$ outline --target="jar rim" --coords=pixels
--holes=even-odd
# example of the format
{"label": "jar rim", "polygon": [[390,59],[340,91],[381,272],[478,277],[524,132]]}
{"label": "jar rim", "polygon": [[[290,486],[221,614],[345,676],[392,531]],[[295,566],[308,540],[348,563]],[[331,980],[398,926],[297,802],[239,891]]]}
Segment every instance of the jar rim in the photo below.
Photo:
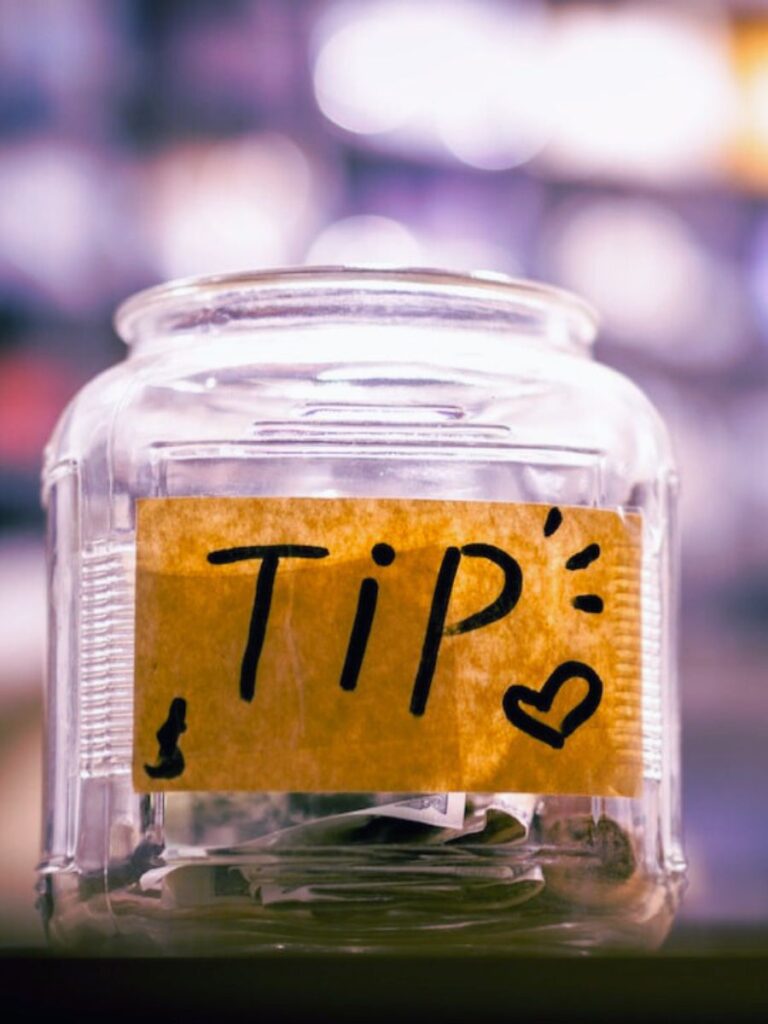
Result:
{"label": "jar rim", "polygon": [[[526,313],[554,319],[564,328],[571,346],[588,347],[595,339],[600,319],[592,306],[574,293],[536,280],[512,277],[501,273],[482,271],[464,273],[444,269],[377,266],[299,266],[190,277],[174,280],[144,289],[128,297],[116,309],[113,321],[116,332],[128,346],[144,337],[147,326],[165,333],[170,330],[220,324],[227,321],[221,314],[224,306],[236,299],[248,298],[250,318],[257,322],[262,314],[275,317],[275,303],[288,293],[308,298],[333,295],[338,299],[345,294],[386,296],[388,302],[397,303],[398,296],[449,300],[455,305],[494,307],[499,316]],[[178,316],[183,308],[187,314],[186,319]],[[287,312],[296,312],[295,303]]]}

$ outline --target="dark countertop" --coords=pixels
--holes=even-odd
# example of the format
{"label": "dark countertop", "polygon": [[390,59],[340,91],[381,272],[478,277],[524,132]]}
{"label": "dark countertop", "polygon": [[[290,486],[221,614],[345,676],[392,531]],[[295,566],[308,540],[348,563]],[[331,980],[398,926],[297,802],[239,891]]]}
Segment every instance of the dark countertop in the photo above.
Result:
{"label": "dark countertop", "polygon": [[662,953],[635,957],[553,958],[315,957],[277,956],[246,959],[92,960],[56,957],[40,950],[8,949],[0,961],[0,986],[5,1006],[14,1006],[47,1021],[83,1020],[152,1022],[199,1021],[361,1022],[417,1020],[426,1022],[557,1021],[716,1021],[720,1024],[768,1019],[768,929],[678,928]]}

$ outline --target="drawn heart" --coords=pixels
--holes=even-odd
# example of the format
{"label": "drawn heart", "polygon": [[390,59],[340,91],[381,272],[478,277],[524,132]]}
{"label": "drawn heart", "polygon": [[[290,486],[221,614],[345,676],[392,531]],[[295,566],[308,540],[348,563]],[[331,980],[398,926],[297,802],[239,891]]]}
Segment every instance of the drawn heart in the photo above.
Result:
{"label": "drawn heart", "polygon": [[[595,713],[602,699],[603,687],[601,679],[591,667],[579,661],[568,661],[559,665],[552,673],[539,691],[520,685],[510,686],[504,695],[502,703],[505,714],[511,723],[532,737],[556,749],[562,749],[566,739]],[[585,697],[565,715],[558,730],[542,722],[521,708],[521,704],[527,704],[544,713],[548,712],[561,688],[574,678],[583,679],[588,684],[588,691]]]}

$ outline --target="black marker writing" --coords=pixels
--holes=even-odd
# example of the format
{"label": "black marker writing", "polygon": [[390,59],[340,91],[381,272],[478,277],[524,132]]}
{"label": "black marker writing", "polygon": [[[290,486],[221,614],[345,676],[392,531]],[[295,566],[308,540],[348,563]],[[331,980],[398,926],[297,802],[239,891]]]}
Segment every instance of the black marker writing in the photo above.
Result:
{"label": "black marker writing", "polygon": [[214,565],[230,564],[243,560],[262,559],[257,579],[254,601],[249,626],[248,636],[241,665],[240,682],[240,698],[248,703],[254,699],[258,665],[265,638],[275,580],[281,558],[298,558],[317,559],[327,557],[329,552],[328,548],[304,545],[264,545],[221,549],[208,553],[207,560]]}
{"label": "black marker writing", "polygon": [[[375,579],[368,577],[362,580],[359,592],[357,607],[340,681],[341,688],[347,691],[353,691],[356,687],[367,645],[377,604],[379,585]],[[373,559],[379,566],[389,566],[394,560],[396,551],[387,543],[377,543],[371,551]]]}
{"label": "black marker writing", "polygon": [[183,773],[185,766],[184,756],[178,745],[179,736],[187,729],[185,718],[187,705],[184,698],[176,697],[171,701],[167,718],[155,734],[159,744],[157,764],[153,766],[145,764],[143,769],[150,778],[170,779],[175,778]]}
{"label": "black marker writing", "polygon": [[[562,749],[567,738],[596,713],[603,695],[603,683],[595,670],[585,663],[573,660],[559,664],[546,681],[540,691],[521,685],[509,686],[503,698],[502,705],[507,719],[521,731],[555,749]],[[549,712],[560,690],[573,679],[580,679],[587,683],[587,694],[567,712],[557,729],[527,712],[524,705],[532,707],[539,712]]]}
{"label": "black marker writing", "polygon": [[580,551],[573,555],[566,561],[565,568],[570,571],[580,570],[585,569],[600,556],[601,551],[600,546],[596,543],[592,543]]}
{"label": "black marker writing", "polygon": [[[493,623],[508,614],[516,605],[521,595],[523,579],[519,564],[514,558],[499,548],[488,544],[466,544],[462,548],[450,547],[445,551],[435,587],[420,660],[414,683],[410,705],[410,713],[421,716],[425,711],[443,637],[462,634]],[[445,622],[455,579],[462,555],[487,559],[500,568],[504,574],[504,583],[498,598],[486,607],[451,626],[446,627]]]}
{"label": "black marker writing", "polygon": [[548,537],[554,534],[559,528],[562,523],[563,519],[562,513],[558,507],[552,507],[549,511],[546,518],[543,530],[544,536]]}
{"label": "black marker writing", "polygon": [[604,605],[603,599],[599,595],[591,594],[577,595],[572,601],[572,606],[580,611],[593,614],[603,613]]}

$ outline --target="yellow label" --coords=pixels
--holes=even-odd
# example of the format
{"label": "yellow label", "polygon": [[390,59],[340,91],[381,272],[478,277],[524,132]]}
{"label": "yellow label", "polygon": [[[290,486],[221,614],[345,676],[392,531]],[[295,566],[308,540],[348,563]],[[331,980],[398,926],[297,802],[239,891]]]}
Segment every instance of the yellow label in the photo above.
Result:
{"label": "yellow label", "polygon": [[640,517],[611,510],[522,504],[403,499],[202,497],[147,499],[138,502],[134,782],[138,791],[215,790],[439,792],[498,791],[634,796],[641,784]]}

